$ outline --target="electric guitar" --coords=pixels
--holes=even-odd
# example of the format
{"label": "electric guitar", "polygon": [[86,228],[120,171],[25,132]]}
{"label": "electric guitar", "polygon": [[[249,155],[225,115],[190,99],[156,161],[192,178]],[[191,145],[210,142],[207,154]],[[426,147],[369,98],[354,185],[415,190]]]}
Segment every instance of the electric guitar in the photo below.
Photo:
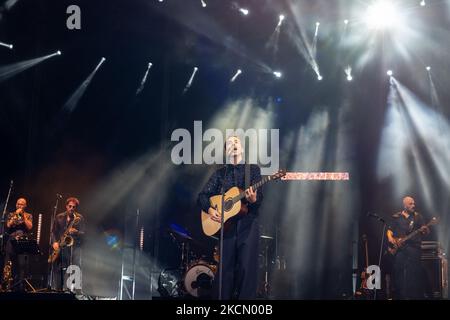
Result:
{"label": "electric guitar", "polygon": [[[399,249],[403,247],[406,242],[421,233],[421,229],[420,228],[404,237],[400,238],[396,238],[397,240],[397,244],[395,245],[389,242],[388,244],[389,246],[387,250],[391,255],[395,255]],[[430,222],[424,226],[429,227],[438,223],[439,223],[439,219],[435,217],[434,217],[429,221]]]}
{"label": "electric guitar", "polygon": [[361,285],[360,289],[363,290],[367,289],[367,281],[370,276],[371,275],[367,273],[367,269],[369,265],[368,250],[368,243],[367,236],[364,234],[362,237],[363,243],[364,241],[365,255],[365,268],[363,272],[361,272]]}
{"label": "electric guitar", "polygon": [[[245,196],[245,191],[236,187],[231,187],[224,195],[224,206],[223,211],[224,219],[224,223],[231,218],[239,214],[246,214],[248,210],[247,206],[241,201]],[[218,232],[221,227],[221,223],[213,220],[207,212],[201,211],[201,218],[203,231],[206,235],[211,236]],[[270,176],[266,176],[258,182],[252,185],[253,190],[257,190],[261,186],[270,181],[279,179],[287,174],[285,170],[279,170],[278,172]],[[210,198],[210,207],[215,208],[221,215],[222,211],[222,195],[216,195],[211,197]]]}

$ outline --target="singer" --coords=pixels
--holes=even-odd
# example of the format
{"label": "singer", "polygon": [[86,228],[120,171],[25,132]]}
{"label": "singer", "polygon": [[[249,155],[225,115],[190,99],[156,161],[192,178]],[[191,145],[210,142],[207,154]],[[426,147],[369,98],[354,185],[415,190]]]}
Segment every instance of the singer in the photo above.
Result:
{"label": "singer", "polygon": [[[222,299],[226,300],[235,299],[255,299],[257,286],[258,251],[259,233],[258,210],[263,199],[262,190],[254,191],[250,186],[245,195],[245,200],[248,205],[248,213],[244,215],[237,215],[226,222],[224,233],[222,258]],[[198,196],[198,203],[204,212],[208,212],[214,220],[220,222],[222,213],[211,207],[209,200],[211,195],[219,194],[235,186],[243,190],[247,188],[245,179],[246,171],[249,175],[248,179],[251,185],[261,180],[260,168],[256,165],[245,164],[243,160],[243,150],[239,136],[231,136],[226,140],[225,147],[226,155],[228,159],[227,164],[214,172]],[[214,279],[214,293],[216,300],[219,293],[219,276]]]}

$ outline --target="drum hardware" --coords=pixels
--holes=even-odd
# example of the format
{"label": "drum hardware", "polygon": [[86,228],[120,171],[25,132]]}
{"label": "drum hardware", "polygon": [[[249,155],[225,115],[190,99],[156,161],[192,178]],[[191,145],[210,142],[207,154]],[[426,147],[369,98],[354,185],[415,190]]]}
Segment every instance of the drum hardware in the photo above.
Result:
{"label": "drum hardware", "polygon": [[198,250],[193,252],[192,247],[199,249],[205,249],[204,245],[194,239],[187,230],[180,226],[172,223],[167,231],[180,250],[180,263],[178,267],[165,269],[161,271],[158,280],[158,291],[162,296],[175,298],[182,297],[202,298],[211,297],[213,282],[217,268],[218,259],[217,246],[214,256],[215,262],[209,260],[207,255],[200,255]]}
{"label": "drum hardware", "polygon": [[274,238],[270,236],[265,235],[261,235],[260,237],[264,242],[264,250],[261,256],[262,256],[264,260],[263,259],[264,262],[261,267],[263,268],[264,274],[264,280],[261,295],[262,293],[263,297],[268,298],[270,293],[269,276],[269,249],[271,242]]}

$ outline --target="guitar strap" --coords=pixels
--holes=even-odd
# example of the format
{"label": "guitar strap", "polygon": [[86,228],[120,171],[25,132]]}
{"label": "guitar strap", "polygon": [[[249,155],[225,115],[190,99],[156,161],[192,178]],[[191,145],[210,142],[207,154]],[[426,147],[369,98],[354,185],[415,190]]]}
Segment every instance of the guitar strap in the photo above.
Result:
{"label": "guitar strap", "polygon": [[245,167],[245,189],[249,188],[250,186],[250,164],[247,164],[246,162]]}

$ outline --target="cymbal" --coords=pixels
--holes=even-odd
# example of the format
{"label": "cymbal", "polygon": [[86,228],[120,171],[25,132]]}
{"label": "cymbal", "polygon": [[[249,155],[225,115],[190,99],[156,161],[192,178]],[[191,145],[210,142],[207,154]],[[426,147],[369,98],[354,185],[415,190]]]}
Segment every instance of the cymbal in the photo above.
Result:
{"label": "cymbal", "polygon": [[269,239],[273,240],[274,238],[270,236],[264,235],[260,235],[260,238],[265,239]]}
{"label": "cymbal", "polygon": [[188,240],[193,240],[193,239],[189,234],[187,230],[180,226],[176,224],[172,223],[168,231],[170,232],[168,233],[173,233],[183,239]]}

